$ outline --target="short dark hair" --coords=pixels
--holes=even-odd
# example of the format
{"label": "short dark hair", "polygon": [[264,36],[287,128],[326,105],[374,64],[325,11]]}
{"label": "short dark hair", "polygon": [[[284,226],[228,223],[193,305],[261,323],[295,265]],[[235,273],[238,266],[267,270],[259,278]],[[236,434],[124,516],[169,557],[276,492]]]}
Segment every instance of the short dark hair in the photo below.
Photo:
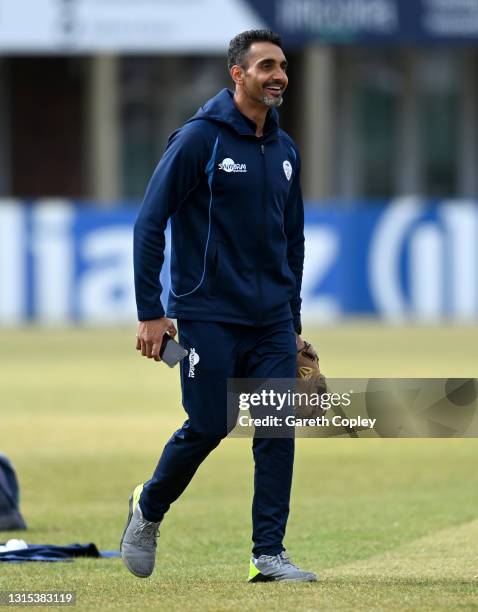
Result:
{"label": "short dark hair", "polygon": [[243,65],[244,60],[252,44],[256,42],[269,42],[276,45],[282,49],[282,41],[280,36],[276,33],[268,29],[260,29],[256,30],[250,30],[237,34],[230,42],[227,56],[229,70],[235,65]]}

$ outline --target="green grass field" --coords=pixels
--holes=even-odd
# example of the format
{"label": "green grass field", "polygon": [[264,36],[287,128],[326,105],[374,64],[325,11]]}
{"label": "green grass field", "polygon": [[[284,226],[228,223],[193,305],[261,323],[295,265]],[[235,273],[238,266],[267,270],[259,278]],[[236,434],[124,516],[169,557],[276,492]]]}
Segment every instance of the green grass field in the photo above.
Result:
{"label": "green grass field", "polygon": [[[85,610],[325,610],[478,610],[478,448],[476,439],[425,440],[341,439],[298,439],[292,506],[286,544],[294,561],[321,574],[317,584],[246,584],[250,547],[250,506],[252,490],[252,460],[249,439],[227,439],[204,463],[189,488],[172,509],[162,526],[156,571],[148,581],[131,576],[119,560],[78,560],[72,563],[0,565],[0,590],[75,590],[78,609]],[[0,533],[0,541],[19,536],[32,543],[95,542],[100,549],[117,549],[127,512],[127,500],[134,485],[150,476],[166,439],[183,421],[177,372],[141,357],[134,351],[134,330],[42,329],[0,330],[0,450],[13,460],[21,483],[22,510],[30,529],[26,532]],[[313,331],[305,335],[320,348],[322,369],[330,376],[478,377],[478,329],[469,327],[396,328],[359,324]]]}

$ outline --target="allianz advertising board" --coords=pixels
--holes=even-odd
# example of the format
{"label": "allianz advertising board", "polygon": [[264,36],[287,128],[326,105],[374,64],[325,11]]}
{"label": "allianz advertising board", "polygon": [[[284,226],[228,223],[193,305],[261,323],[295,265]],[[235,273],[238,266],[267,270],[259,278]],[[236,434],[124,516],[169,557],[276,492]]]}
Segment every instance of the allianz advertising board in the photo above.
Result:
{"label": "allianz advertising board", "polygon": [[[304,321],[331,322],[347,316],[372,316],[395,322],[414,320],[433,322],[443,320],[472,321],[478,319],[478,206],[476,202],[455,200],[431,202],[410,197],[393,200],[382,205],[362,203],[354,207],[333,206],[308,207],[306,215],[306,253],[302,293]],[[0,202],[0,325],[14,325],[29,321],[62,324],[73,322],[116,325],[135,321],[132,251],[132,234],[137,207],[125,206],[108,210],[67,201],[43,201],[29,204],[6,200]],[[167,250],[162,275],[165,301],[169,290],[169,255]]]}

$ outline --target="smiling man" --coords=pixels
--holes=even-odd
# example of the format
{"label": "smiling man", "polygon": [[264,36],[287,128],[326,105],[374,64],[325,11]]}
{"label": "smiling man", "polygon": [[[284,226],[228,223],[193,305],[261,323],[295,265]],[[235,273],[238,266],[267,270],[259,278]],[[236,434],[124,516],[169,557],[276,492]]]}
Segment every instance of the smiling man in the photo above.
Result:
{"label": "smiling man", "polygon": [[[153,573],[159,527],[171,504],[182,494],[201,463],[227,434],[227,378],[295,378],[297,349],[301,347],[300,294],[304,256],[303,207],[300,185],[300,158],[294,142],[279,127],[277,110],[287,86],[287,64],[279,36],[265,29],[242,32],[231,41],[228,53],[228,68],[235,87],[234,92],[225,89],[207,102],[185,125],[170,136],[167,148],[150,181],[135,227],[134,242],[135,287],[139,322],[136,348],[148,358],[157,360],[164,333],[177,334],[172,318],[177,318],[180,342],[190,353],[181,363],[182,399],[188,418],[166,444],[152,478],[135,489],[130,500],[130,511],[121,544],[122,557],[130,572],[143,578]],[[249,580],[316,581],[315,574],[301,570],[287,556],[283,543],[288,516],[294,456],[294,438],[256,438],[252,441],[255,466],[252,512],[253,544]],[[160,300],[162,288],[158,280],[164,259],[165,227],[170,217],[172,238],[171,287],[166,314]]]}

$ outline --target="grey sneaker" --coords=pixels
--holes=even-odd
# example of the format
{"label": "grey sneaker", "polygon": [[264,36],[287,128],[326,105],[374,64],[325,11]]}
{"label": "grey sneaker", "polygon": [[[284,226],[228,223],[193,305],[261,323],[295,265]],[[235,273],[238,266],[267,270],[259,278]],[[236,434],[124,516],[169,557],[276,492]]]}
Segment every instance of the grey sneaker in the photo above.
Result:
{"label": "grey sneaker", "polygon": [[159,536],[159,522],[153,522],[147,521],[143,516],[139,504],[139,500],[143,487],[143,483],[135,488],[129,502],[129,513],[125,529],[121,540],[120,547],[122,559],[130,572],[139,577],[148,577],[152,574],[155,563],[157,540]]}
{"label": "grey sneaker", "polygon": [[248,581],[251,582],[277,581],[296,581],[313,582],[317,581],[317,577],[314,573],[301,570],[291,562],[285,550],[277,555],[272,556],[268,555],[261,555],[256,559],[253,555],[250,561],[250,567]]}

